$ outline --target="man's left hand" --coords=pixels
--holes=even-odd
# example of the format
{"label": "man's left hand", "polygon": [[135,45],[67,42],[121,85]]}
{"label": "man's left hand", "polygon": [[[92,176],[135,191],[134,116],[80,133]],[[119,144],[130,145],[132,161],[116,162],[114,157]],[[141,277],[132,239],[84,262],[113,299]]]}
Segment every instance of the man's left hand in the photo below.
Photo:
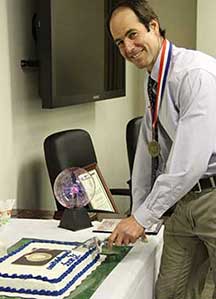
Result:
{"label": "man's left hand", "polygon": [[131,216],[127,218],[122,220],[121,221],[116,227],[110,236],[108,240],[108,244],[111,248],[114,243],[118,246],[123,245],[127,245],[130,243],[134,243],[138,238],[142,236],[145,238],[145,232],[143,227],[138,223],[134,217],[135,216]]}

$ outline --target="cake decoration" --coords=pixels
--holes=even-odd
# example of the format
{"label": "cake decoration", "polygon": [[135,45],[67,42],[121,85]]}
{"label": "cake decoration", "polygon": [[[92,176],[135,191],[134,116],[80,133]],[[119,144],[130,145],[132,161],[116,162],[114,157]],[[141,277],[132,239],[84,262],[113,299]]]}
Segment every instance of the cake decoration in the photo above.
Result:
{"label": "cake decoration", "polygon": [[16,296],[24,298],[35,298],[39,299],[52,298],[61,299],[69,295],[71,291],[75,289],[90,273],[98,267],[105,258],[104,256],[100,254],[100,250],[94,237],[92,240],[82,244],[75,242],[66,242],[50,240],[31,240],[26,244],[21,246],[17,249],[6,255],[0,258],[0,295],[10,296],[12,297]]}

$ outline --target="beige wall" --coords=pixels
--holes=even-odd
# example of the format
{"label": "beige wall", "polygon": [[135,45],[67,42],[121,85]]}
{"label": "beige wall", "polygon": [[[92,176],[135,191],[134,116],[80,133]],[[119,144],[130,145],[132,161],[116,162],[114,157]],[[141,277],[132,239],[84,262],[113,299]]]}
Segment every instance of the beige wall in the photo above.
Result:
{"label": "beige wall", "polygon": [[216,1],[214,0],[207,0],[209,1],[202,0],[198,0],[197,11],[197,49],[201,50],[202,51],[215,57],[216,57],[216,36],[215,32],[216,22],[215,16],[216,8]]}
{"label": "beige wall", "polygon": [[167,37],[170,40],[178,46],[190,48],[196,48],[196,12],[197,10],[196,5],[197,0],[150,0],[149,3],[151,3],[157,13],[160,17],[161,27],[166,29]]}
{"label": "beige wall", "polygon": [[1,159],[0,168],[0,199],[13,198],[14,196],[14,186],[16,174],[15,159],[13,158],[14,154],[13,147],[13,140],[12,136],[13,132],[13,126],[11,106],[10,69],[8,34],[7,18],[5,13],[6,9],[6,1],[0,1],[0,40],[1,48],[0,63],[1,67],[0,84],[0,101],[1,105],[0,114],[0,134],[1,138],[0,155]]}
{"label": "beige wall", "polygon": [[[41,110],[41,103],[38,93],[38,72],[24,71],[20,68],[20,60],[35,57],[34,45],[31,35],[31,19],[37,0],[0,0],[0,39],[1,49],[0,62],[1,66],[0,87],[1,104],[0,115],[1,144],[0,151],[1,156],[0,179],[0,199],[17,198],[17,208],[55,208],[45,165],[42,145],[45,137],[52,132],[72,128],[83,128],[89,131],[93,139],[100,167],[109,187],[124,187],[128,176],[128,167],[125,143],[125,127],[128,120],[143,113],[143,98],[142,94],[143,78],[143,72],[138,71],[131,65],[127,64],[127,97],[51,110]],[[180,1],[174,0],[151,0],[161,14],[162,26],[167,28],[168,36],[183,45],[193,47],[195,38],[194,17],[194,0],[184,0]],[[190,10],[192,15],[190,20]]]}
{"label": "beige wall", "polygon": [[1,145],[0,149],[2,158],[0,170],[0,199],[17,198],[17,208],[54,208],[53,199],[44,161],[43,148],[43,140],[49,134],[56,131],[72,128],[83,128],[89,131],[92,136],[101,170],[109,186],[116,187],[120,186],[124,187],[128,178],[128,167],[125,143],[125,127],[128,120],[142,113],[139,94],[137,88],[139,80],[137,70],[132,66],[127,65],[127,97],[51,110],[41,110],[41,101],[38,95],[38,72],[24,71],[20,68],[20,60],[35,57],[34,45],[31,35],[31,19],[37,0],[0,0],[0,9],[1,75]]}

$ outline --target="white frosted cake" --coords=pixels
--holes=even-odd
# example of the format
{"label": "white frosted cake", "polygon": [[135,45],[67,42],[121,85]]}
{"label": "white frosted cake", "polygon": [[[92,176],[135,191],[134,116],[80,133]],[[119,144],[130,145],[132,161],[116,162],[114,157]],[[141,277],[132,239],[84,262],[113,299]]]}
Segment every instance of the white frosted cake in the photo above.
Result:
{"label": "white frosted cake", "polygon": [[15,297],[49,299],[54,298],[59,299],[69,295],[82,281],[84,279],[104,260],[104,256],[100,255],[97,247],[95,246],[88,248],[81,246],[77,247],[77,243],[73,242],[66,242],[46,240],[31,240],[31,241],[8,254],[0,258],[0,295],[3,295]]}

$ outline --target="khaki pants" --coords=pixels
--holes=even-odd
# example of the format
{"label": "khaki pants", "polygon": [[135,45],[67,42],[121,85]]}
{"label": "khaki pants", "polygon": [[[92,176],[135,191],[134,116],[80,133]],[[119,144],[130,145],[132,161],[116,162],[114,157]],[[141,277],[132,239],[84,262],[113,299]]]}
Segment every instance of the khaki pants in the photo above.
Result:
{"label": "khaki pants", "polygon": [[[210,266],[213,272],[214,285],[216,286],[216,190],[205,190],[200,193],[190,192],[181,200],[178,203],[173,214],[165,223],[164,244],[160,271],[156,287],[156,299],[200,299],[203,288],[205,283],[205,279]],[[216,287],[212,298],[216,299]]]}

